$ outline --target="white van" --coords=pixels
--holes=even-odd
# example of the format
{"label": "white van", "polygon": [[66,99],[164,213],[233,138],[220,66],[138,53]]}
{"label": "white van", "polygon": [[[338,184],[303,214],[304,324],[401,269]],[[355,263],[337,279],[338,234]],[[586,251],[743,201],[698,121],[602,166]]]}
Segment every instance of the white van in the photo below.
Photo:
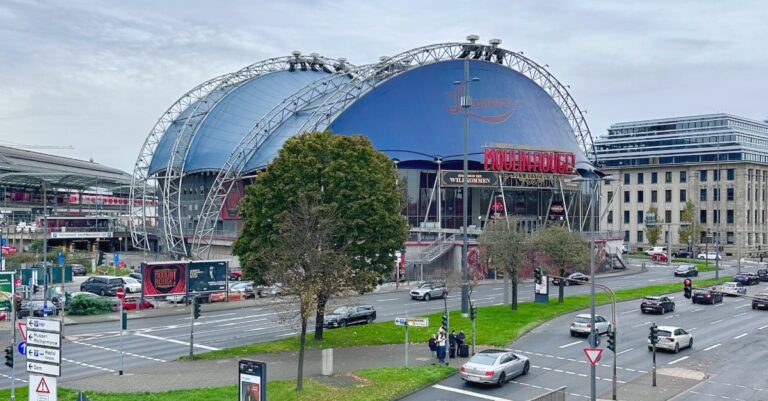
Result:
{"label": "white van", "polygon": [[659,246],[654,246],[644,251],[645,253],[646,254],[650,256],[651,255],[655,253],[666,253],[668,248]]}

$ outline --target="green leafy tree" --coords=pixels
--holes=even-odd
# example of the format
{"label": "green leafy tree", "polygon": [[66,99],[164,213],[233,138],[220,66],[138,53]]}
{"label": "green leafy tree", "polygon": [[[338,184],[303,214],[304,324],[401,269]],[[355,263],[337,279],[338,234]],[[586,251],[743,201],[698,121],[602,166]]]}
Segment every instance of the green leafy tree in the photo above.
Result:
{"label": "green leafy tree", "polygon": [[478,243],[481,250],[481,255],[489,261],[489,265],[493,266],[498,270],[504,270],[504,302],[510,304],[509,291],[511,278],[512,296],[511,309],[516,311],[518,298],[517,289],[519,269],[523,265],[528,241],[526,234],[520,231],[518,221],[513,219],[503,219],[488,222],[478,239]]}
{"label": "green leafy tree", "polygon": [[688,199],[681,214],[681,224],[678,230],[679,242],[687,244],[690,237],[691,244],[698,243],[699,235],[701,229],[701,225],[696,218],[696,212],[694,203]]}
{"label": "green leafy tree", "polygon": [[[233,252],[239,256],[246,276],[264,283],[267,266],[258,259],[263,250],[272,248],[280,239],[279,224],[296,208],[296,199],[305,199],[308,203],[324,208],[332,218],[329,222],[333,248],[343,250],[350,257],[352,270],[343,286],[362,292],[370,291],[384,274],[389,273],[393,267],[395,251],[399,250],[407,237],[407,224],[401,215],[400,192],[396,189],[397,177],[394,165],[384,154],[375,150],[366,137],[334,135],[329,132],[300,134],[286,141],[275,160],[262,172],[246,190],[246,195],[241,205],[243,227],[233,247]],[[317,292],[317,309],[315,327],[315,339],[322,339],[325,307],[330,297],[334,295],[334,288],[325,288]]]}
{"label": "green leafy tree", "polygon": [[646,239],[651,246],[655,246],[658,242],[660,238],[663,220],[659,214],[656,206],[651,206],[648,210],[646,215],[655,215],[655,224],[649,227],[647,224],[645,227]]}
{"label": "green leafy tree", "polygon": [[550,225],[536,231],[533,236],[533,246],[535,250],[549,257],[552,263],[551,269],[551,273],[559,275],[561,269],[568,271],[576,270],[582,266],[588,266],[589,262],[589,243],[577,232],[572,232],[560,225]]}

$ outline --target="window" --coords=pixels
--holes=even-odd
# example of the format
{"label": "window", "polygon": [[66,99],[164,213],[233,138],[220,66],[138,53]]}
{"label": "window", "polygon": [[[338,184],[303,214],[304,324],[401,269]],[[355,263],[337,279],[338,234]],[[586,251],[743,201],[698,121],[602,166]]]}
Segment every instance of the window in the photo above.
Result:
{"label": "window", "polygon": [[672,191],[670,190],[665,190],[665,202],[672,202]]}
{"label": "window", "polygon": [[643,234],[644,234],[642,230],[638,230],[637,233],[637,242],[641,243],[645,240],[643,238]]}
{"label": "window", "polygon": [[732,209],[728,209],[726,213],[726,223],[729,224],[733,224],[734,222],[734,210]]}
{"label": "window", "polygon": [[669,222],[668,223],[672,221],[672,211],[670,210],[666,210],[665,213],[665,222]]}
{"label": "window", "polygon": [[624,211],[624,213],[623,220],[625,224],[629,224],[630,222],[630,212],[628,211]]}
{"label": "window", "polygon": [[713,201],[719,201],[719,188],[713,188]]}
{"label": "window", "polygon": [[652,172],[651,175],[651,182],[652,184],[656,184],[658,181],[658,176],[657,172]]}
{"label": "window", "polygon": [[628,191],[624,191],[624,201],[625,203],[629,203],[630,201],[630,192]]}
{"label": "window", "polygon": [[706,182],[707,180],[707,170],[701,170],[699,171],[700,175],[700,181],[702,182]]}
{"label": "window", "polygon": [[613,222],[613,211],[609,211],[607,217],[607,222],[608,224],[612,224]]}
{"label": "window", "polygon": [[611,201],[613,197],[613,193],[612,191],[608,191],[607,193],[607,197],[608,201]]}
{"label": "window", "polygon": [[715,224],[719,224],[720,222],[720,210],[713,210],[713,223]]}
{"label": "window", "polygon": [[733,181],[734,179],[735,174],[734,173],[734,169],[727,169],[726,174],[727,172],[727,180],[729,181]]}
{"label": "window", "polygon": [[754,170],[750,169],[748,171],[748,181],[752,181],[752,175],[753,171]]}
{"label": "window", "polygon": [[623,179],[624,181],[624,185],[629,185],[630,183],[630,174],[628,173],[624,173]]}
{"label": "window", "polygon": [[747,190],[747,200],[750,201],[751,201],[751,189],[748,185]]}
{"label": "window", "polygon": [[643,174],[642,172],[637,174],[637,184],[643,184],[644,182],[644,172]]}
{"label": "window", "polygon": [[679,176],[680,183],[686,183],[687,181],[687,175],[686,171],[680,171]]}
{"label": "window", "polygon": [[683,217],[684,211],[680,210],[682,211],[679,211],[679,221],[681,222],[683,221]]}
{"label": "window", "polygon": [[672,183],[672,173],[671,171],[667,171],[666,173],[665,171],[665,183]]}
{"label": "window", "polygon": [[627,231],[624,231],[624,240],[625,242],[629,242],[630,240],[630,233],[627,229]]}
{"label": "window", "polygon": [[734,232],[727,232],[726,235],[726,240],[727,244],[734,244]]}
{"label": "window", "polygon": [[734,199],[734,188],[727,188],[727,201],[733,201]]}
{"label": "window", "polygon": [[643,222],[643,211],[637,211],[637,222],[638,224],[642,224]]}
{"label": "window", "polygon": [[700,211],[700,223],[707,223],[707,211],[703,209],[701,210]]}
{"label": "window", "polygon": [[657,201],[657,192],[656,190],[652,190],[651,193],[651,201],[652,203],[656,203]]}
{"label": "window", "polygon": [[644,193],[641,189],[641,191],[637,191],[637,202],[639,203],[643,203],[644,201]]}
{"label": "window", "polygon": [[713,181],[719,181],[720,179],[720,170],[713,170]]}
{"label": "window", "polygon": [[702,188],[701,190],[700,188],[700,201],[706,201],[707,199],[707,190],[706,188]]}
{"label": "window", "polygon": [[685,202],[687,201],[686,196],[687,198],[687,193],[685,189],[681,189],[679,192],[679,201],[681,202]]}

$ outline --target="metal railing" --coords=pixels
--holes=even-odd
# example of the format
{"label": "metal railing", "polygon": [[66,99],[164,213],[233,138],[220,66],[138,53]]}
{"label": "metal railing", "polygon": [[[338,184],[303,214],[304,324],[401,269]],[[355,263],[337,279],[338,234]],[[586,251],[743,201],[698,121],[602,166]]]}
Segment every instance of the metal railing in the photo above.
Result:
{"label": "metal railing", "polygon": [[547,393],[531,399],[529,401],[566,401],[566,385],[557,389],[551,391]]}
{"label": "metal railing", "polygon": [[419,252],[406,253],[406,262],[414,264],[429,264],[453,248],[455,243],[455,235],[449,235],[451,236],[444,237],[433,242]]}

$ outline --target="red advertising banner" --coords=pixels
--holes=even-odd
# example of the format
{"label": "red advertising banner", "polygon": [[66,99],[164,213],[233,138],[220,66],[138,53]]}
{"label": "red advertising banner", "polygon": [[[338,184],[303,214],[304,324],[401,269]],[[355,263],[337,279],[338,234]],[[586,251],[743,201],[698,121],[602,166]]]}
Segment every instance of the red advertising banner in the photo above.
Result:
{"label": "red advertising banner", "polygon": [[569,152],[538,150],[495,148],[488,147],[484,149],[484,169],[488,171],[562,174],[566,174],[570,175],[575,174],[575,166],[576,162],[575,155]]}
{"label": "red advertising banner", "polygon": [[145,263],[142,265],[143,287],[143,293],[145,296],[166,295],[181,295],[186,294],[188,262],[157,262],[153,263]]}

